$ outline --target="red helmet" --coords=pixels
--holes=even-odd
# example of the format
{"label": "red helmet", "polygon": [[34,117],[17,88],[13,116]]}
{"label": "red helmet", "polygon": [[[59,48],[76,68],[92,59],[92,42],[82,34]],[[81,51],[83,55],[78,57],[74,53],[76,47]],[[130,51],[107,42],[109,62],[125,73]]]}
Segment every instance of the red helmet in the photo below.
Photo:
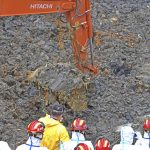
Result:
{"label": "red helmet", "polygon": [[88,129],[86,124],[85,120],[83,120],[79,118],[78,118],[74,120],[71,125],[71,130],[74,131],[83,131]]}
{"label": "red helmet", "polygon": [[144,122],[144,125],[143,126],[144,130],[150,130],[150,117],[148,120],[147,118]]}
{"label": "red helmet", "polygon": [[85,143],[81,143],[77,145],[74,150],[91,150],[91,148],[87,145]]}
{"label": "red helmet", "polygon": [[110,143],[107,139],[103,138],[101,138],[98,140],[97,141],[95,146],[96,150],[110,150]]}
{"label": "red helmet", "polygon": [[30,133],[34,133],[32,134],[39,133],[43,133],[44,132],[44,128],[42,124],[42,123],[37,120],[33,121],[27,126],[27,132]]}

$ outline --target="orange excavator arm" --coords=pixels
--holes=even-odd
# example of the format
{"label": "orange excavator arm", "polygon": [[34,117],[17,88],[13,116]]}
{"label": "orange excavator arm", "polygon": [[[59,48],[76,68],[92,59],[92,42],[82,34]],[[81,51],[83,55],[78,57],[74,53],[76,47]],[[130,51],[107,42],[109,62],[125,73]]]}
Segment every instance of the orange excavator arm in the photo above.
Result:
{"label": "orange excavator arm", "polygon": [[98,70],[95,66],[94,68],[93,60],[92,39],[93,34],[92,31],[91,9],[91,7],[90,0],[0,0],[0,16],[13,16],[17,15],[36,14],[43,14],[54,13],[58,12],[65,13],[67,21],[69,25],[69,29],[71,34],[71,38],[76,67],[82,71],[83,72],[91,72],[94,74],[98,74]]}

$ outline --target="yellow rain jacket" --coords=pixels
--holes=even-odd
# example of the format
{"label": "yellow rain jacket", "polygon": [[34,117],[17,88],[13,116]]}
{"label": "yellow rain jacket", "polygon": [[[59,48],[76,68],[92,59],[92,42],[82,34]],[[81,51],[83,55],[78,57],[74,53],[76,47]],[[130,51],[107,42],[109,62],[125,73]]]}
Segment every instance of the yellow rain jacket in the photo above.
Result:
{"label": "yellow rain jacket", "polygon": [[46,114],[46,116],[39,119],[38,121],[42,122],[45,126],[50,123],[51,123],[50,116],[51,115]]}
{"label": "yellow rain jacket", "polygon": [[66,142],[70,140],[69,135],[65,127],[58,121],[52,118],[49,118],[48,122],[45,128],[43,138],[41,142],[41,146],[46,147],[50,150],[58,150],[59,148],[60,143]]}

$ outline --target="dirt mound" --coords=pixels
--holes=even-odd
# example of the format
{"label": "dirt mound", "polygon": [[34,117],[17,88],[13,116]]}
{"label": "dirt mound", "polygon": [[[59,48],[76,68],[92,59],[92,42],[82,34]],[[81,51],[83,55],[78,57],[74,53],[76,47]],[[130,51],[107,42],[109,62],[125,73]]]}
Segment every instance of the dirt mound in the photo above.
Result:
{"label": "dirt mound", "polygon": [[[26,141],[27,137],[25,129],[27,124],[31,121],[45,115],[46,109],[46,105],[53,103],[54,101],[58,101],[66,106],[66,117],[70,123],[77,115],[88,121],[89,129],[87,133],[87,138],[93,141],[100,136],[104,136],[113,142],[117,142],[115,132],[116,126],[132,122],[137,124],[139,116],[143,116],[149,114],[150,80],[149,68],[150,60],[149,38],[148,36],[150,31],[148,18],[150,18],[149,13],[150,5],[148,0],[118,0],[112,1],[96,0],[92,0],[92,9],[94,37],[93,37],[95,61],[100,71],[99,75],[89,80],[91,76],[87,76],[77,71],[74,66],[71,45],[68,31],[64,15],[60,14],[42,15],[32,15],[12,17],[2,17],[0,21],[0,108],[1,112],[0,117],[0,140],[7,141],[13,150],[18,145]],[[134,127],[138,129],[141,124]]]}

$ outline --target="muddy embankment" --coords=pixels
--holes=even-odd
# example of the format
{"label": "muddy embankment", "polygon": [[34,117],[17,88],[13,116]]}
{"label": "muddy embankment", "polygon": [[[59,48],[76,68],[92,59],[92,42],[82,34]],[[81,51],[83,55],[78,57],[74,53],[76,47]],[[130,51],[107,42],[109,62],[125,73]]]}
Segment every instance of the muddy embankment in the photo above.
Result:
{"label": "muddy embankment", "polygon": [[104,136],[112,142],[116,142],[114,131],[117,126],[130,122],[136,123],[135,129],[140,129],[141,116],[150,114],[150,43],[149,39],[150,29],[150,5],[148,0],[116,0],[112,1],[108,0],[92,0],[93,30],[94,34],[93,38],[95,63],[98,67],[100,71],[99,75],[90,80],[84,75],[76,70],[73,63],[73,58],[69,35],[64,15],[60,14],[38,15],[32,15],[12,17],[2,17],[0,21],[0,108],[1,112],[0,117],[0,139],[8,142],[13,150],[16,146],[26,141],[27,137],[25,129],[27,124],[34,119],[44,115],[46,111],[45,105],[49,102],[50,104],[57,100],[66,106],[65,117],[71,122],[74,117],[79,116],[85,119],[89,127],[87,134],[87,138],[93,141],[100,136]]}

